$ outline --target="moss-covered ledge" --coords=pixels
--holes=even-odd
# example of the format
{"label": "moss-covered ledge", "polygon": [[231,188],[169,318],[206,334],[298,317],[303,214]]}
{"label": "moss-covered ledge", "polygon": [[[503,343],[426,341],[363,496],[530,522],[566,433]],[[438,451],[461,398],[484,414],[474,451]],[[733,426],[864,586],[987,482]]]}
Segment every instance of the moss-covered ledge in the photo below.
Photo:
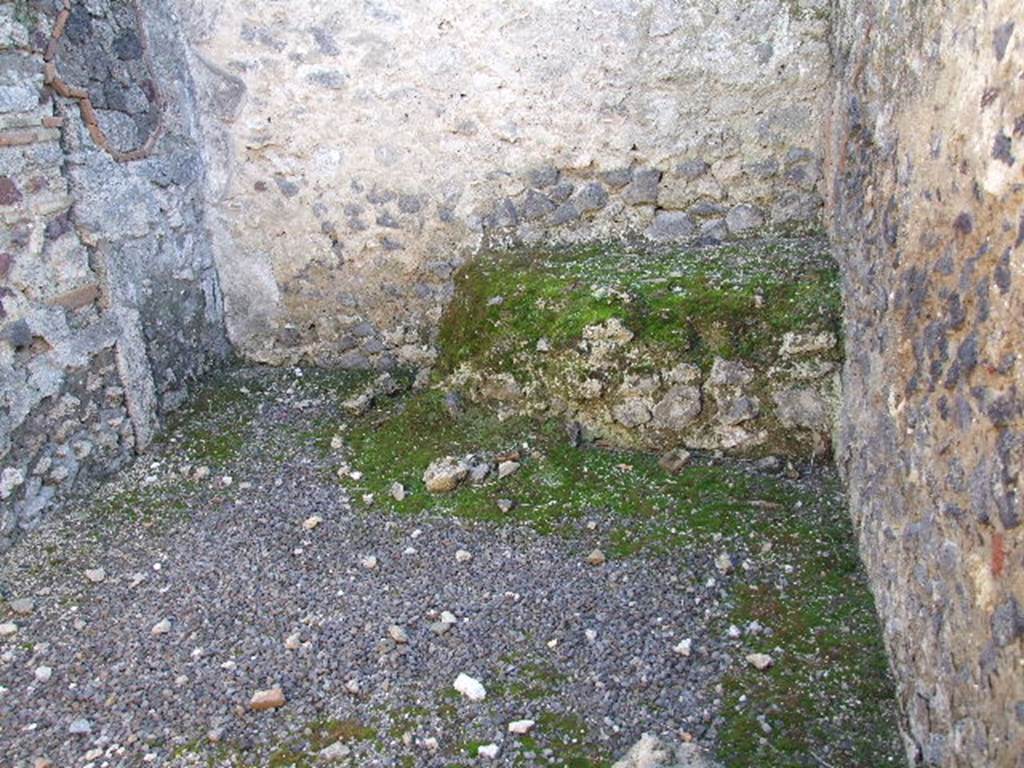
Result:
{"label": "moss-covered ledge", "polygon": [[839,277],[824,240],[800,238],[685,248],[598,244],[579,247],[513,250],[482,255],[462,268],[455,277],[455,294],[440,327],[438,371],[445,385],[473,401],[492,403],[504,414],[526,414],[578,423],[586,435],[611,445],[659,450],[680,447],[720,450],[746,455],[819,455],[829,453],[841,354]]}

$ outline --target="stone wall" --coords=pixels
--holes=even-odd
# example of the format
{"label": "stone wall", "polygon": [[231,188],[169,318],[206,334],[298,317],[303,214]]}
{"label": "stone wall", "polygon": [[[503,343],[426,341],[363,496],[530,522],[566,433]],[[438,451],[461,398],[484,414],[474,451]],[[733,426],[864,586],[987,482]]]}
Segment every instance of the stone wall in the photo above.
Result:
{"label": "stone wall", "polygon": [[858,2],[839,0],[836,24],[837,86],[831,159],[832,221],[843,252],[847,349],[840,463],[848,480],[852,506],[907,716],[907,748],[914,765],[1019,767],[1024,756],[1024,537],[1020,474],[1024,461],[1024,415],[1022,409],[1024,326],[1024,22],[1018,0]]}
{"label": "stone wall", "polygon": [[682,448],[763,457],[823,458],[831,456],[842,352],[839,336],[841,307],[837,270],[823,238],[765,242],[753,240],[721,246],[626,246],[619,244],[544,249],[536,246],[479,255],[457,272],[454,297],[441,321],[437,384],[451,396],[487,404],[502,416],[523,415],[565,423],[578,440],[662,452]]}
{"label": "stone wall", "polygon": [[[8,546],[19,530],[37,525],[43,510],[78,486],[114,471],[150,441],[163,413],[183,400],[191,380],[227,351],[212,253],[203,230],[204,173],[192,92],[177,20],[163,3],[147,3],[144,24],[138,20],[132,3],[108,2],[74,3],[66,20],[58,14],[61,3],[21,1],[0,6],[0,329],[0,551]],[[145,146],[151,135],[154,151],[128,163],[117,153]]]}
{"label": "stone wall", "polygon": [[820,226],[821,147],[829,73],[827,0],[514,0],[505,3],[378,0],[345,3],[178,0],[191,37],[193,70],[201,84],[211,158],[211,209],[230,334],[239,351],[253,359],[278,362],[307,358],[353,366],[430,363],[433,331],[451,292],[451,275],[463,258],[481,246],[542,239],[573,241],[631,234],[662,240],[735,237],[771,226],[789,231]]}

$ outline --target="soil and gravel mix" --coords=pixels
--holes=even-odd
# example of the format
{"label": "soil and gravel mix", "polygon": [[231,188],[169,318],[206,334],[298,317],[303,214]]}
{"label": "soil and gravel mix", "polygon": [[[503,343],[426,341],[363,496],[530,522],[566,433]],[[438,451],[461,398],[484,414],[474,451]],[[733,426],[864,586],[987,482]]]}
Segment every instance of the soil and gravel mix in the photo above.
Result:
{"label": "soil and gravel mix", "polygon": [[[658,465],[658,457],[585,445],[558,425],[494,417],[433,391],[412,391],[402,376],[360,414],[349,406],[371,376],[296,369],[236,368],[213,381],[171,425],[161,443],[130,469],[36,531],[0,563],[0,766],[304,766],[334,762],[356,766],[608,766],[647,732],[670,744],[695,744],[691,765],[883,766],[900,764],[892,686],[836,478],[828,468],[694,456],[673,474]],[[488,466],[447,494],[428,494],[421,477],[431,460],[448,455]]]}

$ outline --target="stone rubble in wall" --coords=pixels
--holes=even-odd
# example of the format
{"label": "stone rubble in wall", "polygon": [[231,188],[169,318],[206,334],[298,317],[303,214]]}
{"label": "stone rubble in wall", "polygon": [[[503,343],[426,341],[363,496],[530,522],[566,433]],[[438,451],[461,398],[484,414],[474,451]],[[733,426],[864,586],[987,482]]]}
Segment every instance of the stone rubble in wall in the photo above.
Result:
{"label": "stone rubble in wall", "polygon": [[[21,532],[36,527],[52,504],[118,470],[150,439],[159,407],[170,409],[183,400],[192,376],[225,351],[213,272],[191,231],[200,225],[201,164],[177,126],[162,134],[153,121],[159,86],[150,101],[134,78],[148,78],[145,31],[134,27],[134,16],[95,2],[17,14],[7,5],[0,7],[0,241],[0,385],[7,415],[0,419],[0,552]],[[140,159],[128,150],[137,126],[148,126],[151,150],[161,134],[174,146],[171,152],[157,152],[141,163],[116,165],[88,135],[92,131],[120,160]],[[158,10],[146,25],[155,28],[172,23]],[[140,326],[146,319],[155,320],[144,338]],[[120,72],[116,81],[108,77],[108,64]],[[160,47],[174,37],[160,34]]]}
{"label": "stone rubble in wall", "polygon": [[[473,400],[495,406],[502,415],[524,414],[554,416],[581,426],[582,432],[608,443],[667,451],[677,448],[742,451],[770,449],[780,439],[797,441],[808,454],[828,453],[837,398],[836,364],[819,356],[832,353],[838,341],[832,333],[788,333],[783,336],[774,364],[760,369],[748,361],[715,359],[706,377],[696,365],[676,360],[665,361],[663,371],[634,373],[632,367],[649,369],[650,360],[642,345],[634,343],[634,333],[617,317],[585,328],[578,346],[565,352],[545,352],[540,360],[527,353],[518,360],[518,375],[477,372],[468,363],[449,376],[444,386]],[[679,461],[666,458],[667,471]]]}

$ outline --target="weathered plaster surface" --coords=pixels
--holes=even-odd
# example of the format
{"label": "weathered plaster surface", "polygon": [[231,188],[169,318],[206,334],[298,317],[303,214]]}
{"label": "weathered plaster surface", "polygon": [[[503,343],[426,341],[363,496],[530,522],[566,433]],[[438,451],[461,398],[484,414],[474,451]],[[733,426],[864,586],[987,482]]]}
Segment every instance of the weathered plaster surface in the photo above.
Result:
{"label": "weathered plaster surface", "polygon": [[820,219],[820,155],[829,66],[825,0],[683,0],[514,0],[504,3],[374,0],[351,3],[178,0],[193,44],[193,68],[201,82],[210,145],[216,244],[232,340],[244,355],[272,362],[308,357],[356,366],[430,362],[430,332],[449,297],[452,267],[483,242],[539,239],[576,240],[631,232],[662,240],[738,236],[766,226],[815,228]]}
{"label": "weathered plaster surface", "polygon": [[916,765],[1020,767],[1024,752],[1024,517],[1020,472],[1024,462],[1024,416],[1022,412],[1024,285],[1024,23],[1018,1],[874,3],[842,1],[836,26],[838,82],[832,158],[834,227],[841,246],[847,308],[841,464],[848,478],[852,507],[901,689],[910,758]]}
{"label": "weathered plaster surface", "polygon": [[[45,509],[83,483],[114,471],[152,439],[163,413],[181,403],[192,380],[227,351],[212,251],[204,231],[203,201],[206,185],[193,96],[177,20],[164,3],[148,3],[141,27],[128,2],[75,3],[54,61],[63,79],[88,91],[100,125],[116,149],[134,149],[161,121],[164,129],[153,155],[133,163],[117,163],[88,135],[77,102],[44,89],[43,53],[56,17],[56,4],[21,2],[0,6],[0,292],[0,551],[21,531],[37,525]],[[144,31],[151,40],[152,71],[142,55]],[[166,96],[161,108],[154,103],[154,81]]]}

